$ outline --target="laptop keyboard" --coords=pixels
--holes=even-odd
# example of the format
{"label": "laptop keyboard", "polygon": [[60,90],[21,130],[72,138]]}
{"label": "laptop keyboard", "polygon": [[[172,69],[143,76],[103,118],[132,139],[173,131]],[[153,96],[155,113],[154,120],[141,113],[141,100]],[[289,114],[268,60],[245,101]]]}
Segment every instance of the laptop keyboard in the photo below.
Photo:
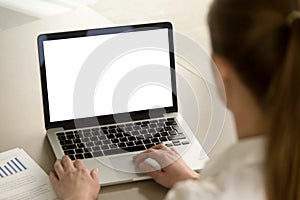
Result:
{"label": "laptop keyboard", "polygon": [[174,118],[163,119],[153,119],[144,121],[132,122],[128,123],[105,126],[91,128],[87,128],[63,132],[55,133],[60,143],[64,154],[69,156],[72,160],[106,156],[131,152],[142,151],[158,144],[163,143],[167,146],[173,146],[186,145],[190,143],[177,124]]}

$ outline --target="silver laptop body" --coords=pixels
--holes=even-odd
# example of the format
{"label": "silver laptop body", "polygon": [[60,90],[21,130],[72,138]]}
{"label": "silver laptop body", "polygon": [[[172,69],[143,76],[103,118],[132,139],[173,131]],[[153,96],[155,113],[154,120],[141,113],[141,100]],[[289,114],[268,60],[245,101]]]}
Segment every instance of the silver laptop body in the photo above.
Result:
{"label": "silver laptop body", "polygon": [[[102,186],[142,180],[151,178],[139,171],[132,161],[132,156],[139,153],[156,144],[163,143],[167,146],[175,148],[191,168],[195,170],[201,170],[208,158],[204,151],[187,124],[178,112],[176,86],[176,77],[173,42],[172,25],[168,22],[155,23],[66,32],[41,34],[38,38],[38,45],[45,125],[47,135],[56,158],[61,158],[64,154],[69,155],[72,160],[82,159],[89,169],[99,168],[99,178]],[[154,166],[158,164],[153,161],[149,161]]]}

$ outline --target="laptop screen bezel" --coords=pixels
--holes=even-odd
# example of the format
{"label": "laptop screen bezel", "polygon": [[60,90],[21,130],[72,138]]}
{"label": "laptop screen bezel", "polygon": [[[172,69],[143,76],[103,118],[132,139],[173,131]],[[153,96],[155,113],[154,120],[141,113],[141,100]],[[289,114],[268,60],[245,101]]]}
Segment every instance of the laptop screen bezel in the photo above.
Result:
{"label": "laptop screen bezel", "polygon": [[[176,85],[175,62],[174,53],[173,30],[171,22],[158,22],[160,23],[143,24],[122,26],[105,28],[83,30],[75,31],[52,33],[40,34],[37,39],[38,45],[39,62],[42,94],[43,100],[44,121],[46,130],[51,128],[62,127],[65,129],[69,129],[77,127],[79,123],[81,126],[94,126],[115,123],[115,119],[117,116],[118,120],[125,121],[136,120],[140,120],[149,118],[149,112],[151,112],[151,117],[161,117],[165,113],[178,112],[177,96]],[[48,40],[52,40],[72,38],[90,36],[112,34],[120,33],[125,32],[130,32],[160,29],[164,29],[168,28],[169,52],[170,67],[172,90],[172,98],[173,106],[148,110],[144,110],[131,112],[127,113],[122,113],[110,115],[98,116],[90,117],[78,119],[74,119],[60,121],[50,122],[49,102],[47,86],[46,71],[43,42]],[[95,121],[95,117],[98,119]],[[76,120],[76,127],[75,124],[75,120]],[[127,117],[130,116],[130,119]]]}

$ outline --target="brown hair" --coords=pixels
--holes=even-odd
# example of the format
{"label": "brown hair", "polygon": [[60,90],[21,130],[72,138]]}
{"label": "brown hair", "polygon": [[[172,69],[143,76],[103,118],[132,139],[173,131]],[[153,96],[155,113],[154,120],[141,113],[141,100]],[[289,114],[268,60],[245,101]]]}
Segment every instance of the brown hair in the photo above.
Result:
{"label": "brown hair", "polygon": [[213,52],[223,56],[231,63],[241,79],[254,95],[264,111],[268,114],[270,121],[270,130],[266,133],[268,142],[266,153],[265,173],[266,175],[266,194],[269,200],[300,200],[300,83],[300,41],[300,19],[295,19],[291,21],[287,22],[288,16],[294,11],[299,9],[299,2],[296,0],[276,0],[272,1],[264,0],[250,0],[246,1],[238,0],[215,0],[211,7],[208,19],[210,30]]}

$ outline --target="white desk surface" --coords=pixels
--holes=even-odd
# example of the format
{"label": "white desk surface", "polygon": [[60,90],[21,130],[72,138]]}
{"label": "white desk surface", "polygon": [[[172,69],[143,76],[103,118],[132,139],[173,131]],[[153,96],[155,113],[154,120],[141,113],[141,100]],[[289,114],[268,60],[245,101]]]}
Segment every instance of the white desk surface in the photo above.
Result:
{"label": "white desk surface", "polygon": [[[98,3],[89,7],[85,7],[66,13],[40,20],[11,29],[0,32],[0,111],[1,115],[0,120],[0,152],[17,147],[23,148],[46,172],[53,170],[53,164],[55,159],[50,146],[45,135],[42,106],[42,98],[41,93],[36,39],[37,35],[41,33],[102,27],[118,25],[164,21],[171,21],[174,26],[174,30],[188,36],[205,48],[209,53],[209,41],[206,24],[206,14],[210,0],[204,0],[200,1],[192,0],[183,1],[179,0],[153,0],[149,1],[131,0],[130,2],[122,0],[102,0]],[[151,180],[145,181],[112,186],[103,187],[99,197],[101,199],[162,199],[168,191]],[[219,139],[212,151],[208,153],[211,158],[225,149],[236,140],[234,126],[231,116],[229,114],[225,121],[224,127]],[[188,101],[188,97],[182,97],[182,110],[186,113],[184,116],[188,123],[193,119],[189,119],[188,112],[189,108]],[[196,88],[199,80],[192,80],[192,76],[184,70],[178,70],[191,80],[191,84]],[[207,127],[205,119],[201,130],[204,132]],[[201,143],[205,135],[200,133],[198,137]],[[179,86],[179,91],[184,89]]]}

